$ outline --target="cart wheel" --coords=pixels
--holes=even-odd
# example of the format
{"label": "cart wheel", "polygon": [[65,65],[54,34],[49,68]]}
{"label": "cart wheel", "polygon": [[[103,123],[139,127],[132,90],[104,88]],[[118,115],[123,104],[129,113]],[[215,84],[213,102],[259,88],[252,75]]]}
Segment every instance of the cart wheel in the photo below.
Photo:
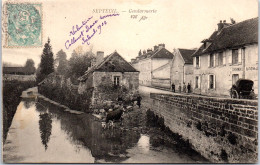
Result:
{"label": "cart wheel", "polygon": [[233,90],[231,94],[231,98],[238,98],[239,96],[237,92],[238,91]]}

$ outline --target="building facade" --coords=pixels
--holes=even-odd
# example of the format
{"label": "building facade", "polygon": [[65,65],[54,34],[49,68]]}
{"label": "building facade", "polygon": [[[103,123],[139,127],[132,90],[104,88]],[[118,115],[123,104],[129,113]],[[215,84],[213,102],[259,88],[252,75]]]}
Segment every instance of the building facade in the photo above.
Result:
{"label": "building facade", "polygon": [[193,55],[194,77],[194,93],[206,95],[230,95],[229,91],[232,86],[238,79],[242,78],[249,79],[254,81],[254,90],[257,95],[258,93],[258,18],[254,18],[238,23],[232,24],[228,24],[224,21],[218,24],[218,31],[216,31],[207,39],[202,41],[202,45]]}
{"label": "building facade", "polygon": [[[92,100],[92,104],[97,103],[102,94],[102,93],[99,88],[103,85],[109,85],[109,84],[116,87],[119,86],[123,86],[127,88],[131,93],[135,93],[138,91],[139,87],[139,72],[131,65],[120,56],[116,51],[104,58],[104,52],[97,52],[97,57],[95,61],[95,65],[94,63],[91,68],[89,68],[83,76],[78,79],[80,82],[78,90],[78,93],[82,94],[84,91],[89,90],[93,91]],[[109,96],[107,96],[107,98],[101,98],[105,100],[110,100]],[[104,93],[102,97],[105,97]],[[113,92],[110,93],[113,94]]]}
{"label": "building facade", "polygon": [[188,83],[193,87],[194,82],[193,73],[193,59],[192,54],[197,50],[193,49],[174,49],[173,53],[174,55],[174,56],[171,67],[171,83],[173,83],[175,84],[175,88],[176,92],[179,87],[180,86],[182,90],[183,88],[184,83],[187,87]]}
{"label": "building facade", "polygon": [[140,71],[139,81],[140,85],[158,87],[164,88],[168,88],[169,89],[171,85],[170,80],[170,71],[171,63],[173,58],[173,54],[165,48],[165,44],[159,44],[158,46],[154,46],[154,49],[148,49],[147,52],[143,52],[143,54],[139,54],[139,56],[134,59],[131,60],[131,64],[133,65],[136,70]]}

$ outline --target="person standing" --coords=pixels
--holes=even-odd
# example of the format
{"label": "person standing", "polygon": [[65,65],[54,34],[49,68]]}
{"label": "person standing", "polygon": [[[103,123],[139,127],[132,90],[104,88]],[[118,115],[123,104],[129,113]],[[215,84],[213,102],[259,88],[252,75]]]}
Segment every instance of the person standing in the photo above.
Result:
{"label": "person standing", "polygon": [[172,92],[176,93],[175,92],[175,85],[176,84],[172,83]]}
{"label": "person standing", "polygon": [[181,93],[181,84],[179,84],[178,90],[179,88],[179,93]]}
{"label": "person standing", "polygon": [[184,81],[183,86],[183,92],[186,93],[186,86]]}
{"label": "person standing", "polygon": [[141,98],[140,94],[138,94],[137,99],[137,104],[139,107],[140,108],[141,107],[141,103],[142,97]]}
{"label": "person standing", "polygon": [[189,82],[187,86],[188,93],[191,93],[191,86]]}

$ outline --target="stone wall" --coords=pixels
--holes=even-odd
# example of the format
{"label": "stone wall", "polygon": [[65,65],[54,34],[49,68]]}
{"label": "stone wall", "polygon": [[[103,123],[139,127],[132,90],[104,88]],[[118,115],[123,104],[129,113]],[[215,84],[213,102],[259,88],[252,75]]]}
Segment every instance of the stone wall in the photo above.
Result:
{"label": "stone wall", "polygon": [[151,110],[157,115],[164,118],[164,123],[172,132],[180,134],[184,139],[189,141],[193,148],[202,154],[206,158],[213,162],[220,163],[226,162],[233,163],[256,163],[258,155],[258,102],[251,100],[244,100],[198,96],[184,95],[176,94],[172,95],[160,94],[152,94],[150,95],[151,99]]}

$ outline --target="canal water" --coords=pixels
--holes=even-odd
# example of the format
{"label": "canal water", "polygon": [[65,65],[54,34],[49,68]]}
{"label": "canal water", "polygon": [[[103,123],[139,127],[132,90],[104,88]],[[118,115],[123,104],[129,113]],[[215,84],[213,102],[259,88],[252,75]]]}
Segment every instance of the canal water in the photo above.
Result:
{"label": "canal water", "polygon": [[164,133],[161,128],[148,123],[145,113],[137,110],[124,115],[124,121],[122,127],[118,123],[112,128],[102,128],[101,123],[92,114],[74,114],[43,100],[29,100],[27,99],[20,102],[10,128],[3,150],[3,158],[5,163],[95,163],[207,163],[209,162],[189,147],[179,147],[178,142],[173,139]]}

